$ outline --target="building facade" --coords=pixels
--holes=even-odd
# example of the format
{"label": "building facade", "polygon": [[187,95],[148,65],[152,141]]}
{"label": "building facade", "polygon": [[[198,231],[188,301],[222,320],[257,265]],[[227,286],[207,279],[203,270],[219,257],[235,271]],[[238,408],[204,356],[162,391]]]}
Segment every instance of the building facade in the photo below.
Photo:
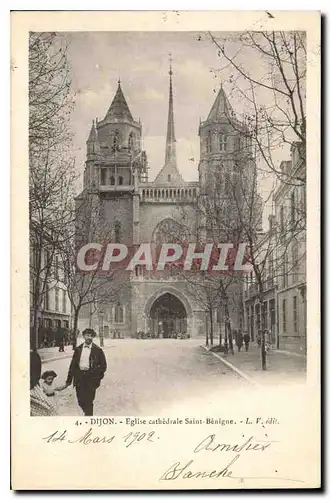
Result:
{"label": "building facade", "polygon": [[265,328],[269,333],[268,340],[271,344],[276,346],[278,342],[277,307],[277,299],[276,295],[277,291],[276,262],[277,234],[275,224],[275,215],[269,215],[269,228],[265,233],[261,233],[257,244],[255,253],[259,256],[260,262],[264,264],[264,271],[262,275],[263,300],[261,305],[258,283],[253,271],[246,278],[244,288],[245,328],[249,334],[252,341],[257,340],[257,334],[261,331],[263,323],[262,316],[264,313],[264,324]]}
{"label": "building facade", "polygon": [[260,253],[261,261],[264,265],[263,282],[263,304],[261,308],[258,286],[253,273],[246,279],[244,295],[246,327],[254,341],[257,332],[261,329],[262,321],[262,314],[265,314],[265,326],[269,333],[270,343],[281,348],[294,347],[303,353],[306,349],[306,194],[305,190],[306,176],[306,168],[304,148],[301,143],[294,143],[291,148],[291,160],[281,162],[280,168],[281,176],[273,197],[274,214],[269,217],[269,230],[261,236],[257,249]]}
{"label": "building facade", "polygon": [[[71,317],[71,304],[68,296],[60,253],[54,250],[54,245],[45,242],[41,248],[36,248],[36,244],[33,237],[33,230],[30,234],[31,239],[30,250],[30,308],[31,328],[33,327],[34,313],[33,309],[35,301],[38,303],[37,312],[37,327],[35,343],[37,347],[53,346],[57,344],[59,335],[64,333],[66,337],[69,337],[69,333]],[[39,290],[37,298],[36,295],[36,280],[39,279]],[[40,258],[40,265],[36,261]],[[39,272],[35,273],[38,268]]]}
{"label": "building facade", "polygon": [[[111,235],[111,241],[119,242],[131,247],[147,242],[158,244],[169,241],[169,236],[183,242],[208,239],[209,224],[199,208],[206,197],[211,196],[215,187],[216,178],[226,179],[235,170],[236,156],[244,143],[247,151],[251,145],[241,136],[246,127],[237,120],[223,89],[220,89],[206,120],[199,123],[200,144],[199,181],[188,182],[184,180],[177,165],[173,92],[173,73],[170,67],[169,102],[164,164],[154,180],[149,180],[146,152],[142,150],[142,124],[132,116],[119,81],[116,94],[103,120],[93,122],[87,142],[87,155],[84,176],[84,189],[78,199],[83,200],[86,193],[93,193],[102,220],[108,225]],[[206,326],[206,309],[183,276],[175,272],[159,273],[147,271],[137,266],[127,279],[126,284],[119,291],[115,300],[102,305],[102,320],[91,304],[82,311],[79,321],[79,330],[89,325],[99,329],[101,323],[105,337],[116,329],[123,336],[132,336],[138,331],[148,332],[153,336],[171,337],[174,332],[186,333],[191,336],[205,335]],[[242,285],[238,284],[231,303],[233,326],[238,329],[242,318]],[[216,307],[214,313],[214,330],[216,335],[219,327],[219,315]],[[246,168],[255,168],[250,159]],[[83,227],[80,221],[77,227]]]}
{"label": "building facade", "polygon": [[279,265],[277,281],[278,325],[281,345],[285,348],[287,344],[297,343],[302,352],[306,350],[306,264],[306,166],[304,145],[300,143],[293,143],[291,150],[291,159],[281,163],[281,170],[284,175],[284,181],[280,183],[274,195],[274,202],[277,226],[279,233],[279,242],[277,250],[277,261]]}

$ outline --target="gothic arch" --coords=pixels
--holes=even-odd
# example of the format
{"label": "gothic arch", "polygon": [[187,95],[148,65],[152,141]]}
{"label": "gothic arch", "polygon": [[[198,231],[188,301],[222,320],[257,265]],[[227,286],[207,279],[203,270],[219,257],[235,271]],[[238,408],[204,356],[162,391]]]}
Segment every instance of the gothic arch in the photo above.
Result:
{"label": "gothic arch", "polygon": [[186,311],[187,317],[190,318],[193,316],[193,310],[191,305],[185,294],[178,290],[174,287],[165,285],[151,295],[147,301],[145,305],[144,312],[147,318],[148,316],[149,318],[151,309],[155,301],[164,295],[168,293],[176,297],[180,301],[181,301]]}

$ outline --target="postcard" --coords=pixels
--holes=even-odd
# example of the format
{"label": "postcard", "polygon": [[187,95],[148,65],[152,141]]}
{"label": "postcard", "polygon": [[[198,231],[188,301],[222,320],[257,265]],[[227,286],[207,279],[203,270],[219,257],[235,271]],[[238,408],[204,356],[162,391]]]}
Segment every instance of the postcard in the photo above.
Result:
{"label": "postcard", "polygon": [[12,488],[16,490],[178,490],[315,489],[321,487],[320,396],[319,206],[320,174],[320,13],[304,11],[204,11],[132,12],[12,11],[11,70],[12,330],[11,334]]}

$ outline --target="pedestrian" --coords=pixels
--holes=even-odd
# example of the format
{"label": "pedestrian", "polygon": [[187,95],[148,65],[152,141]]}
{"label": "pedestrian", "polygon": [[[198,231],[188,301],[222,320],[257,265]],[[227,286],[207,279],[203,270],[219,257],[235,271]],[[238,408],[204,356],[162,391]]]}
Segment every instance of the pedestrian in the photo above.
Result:
{"label": "pedestrian", "polygon": [[257,344],[259,348],[261,347],[262,339],[262,334],[261,330],[258,330],[257,337]]}
{"label": "pedestrian", "polygon": [[231,326],[230,320],[228,320],[228,334],[229,348],[232,355],[234,355],[233,340],[233,336]]}
{"label": "pedestrian", "polygon": [[240,352],[243,345],[243,336],[241,330],[239,329],[237,333],[237,344],[238,352]]}
{"label": "pedestrian", "polygon": [[65,334],[62,328],[59,328],[58,331],[58,338],[59,348],[59,352],[65,352],[64,346],[65,340]]}
{"label": "pedestrian", "polygon": [[243,338],[245,345],[245,351],[248,352],[249,347],[250,337],[248,333],[246,332],[243,337]]}
{"label": "pedestrian", "polygon": [[40,384],[41,368],[41,360],[39,354],[36,350],[30,351],[30,416],[54,416],[58,415],[56,407],[52,398],[48,398],[44,392]]}
{"label": "pedestrian", "polygon": [[234,351],[233,342],[232,332],[230,330],[229,335],[229,348],[232,355],[234,355]]}
{"label": "pedestrian", "polygon": [[71,337],[72,350],[75,350],[77,346],[77,342],[78,330],[77,332],[73,331],[72,330]]}
{"label": "pedestrian", "polygon": [[83,331],[84,342],[75,349],[69,369],[66,383],[66,387],[70,386],[72,382],[76,390],[78,404],[83,411],[85,416],[93,416],[93,403],[95,398],[96,390],[100,385],[102,379],[107,368],[106,359],[103,350],[92,341],[96,334],[92,328],[88,328]]}

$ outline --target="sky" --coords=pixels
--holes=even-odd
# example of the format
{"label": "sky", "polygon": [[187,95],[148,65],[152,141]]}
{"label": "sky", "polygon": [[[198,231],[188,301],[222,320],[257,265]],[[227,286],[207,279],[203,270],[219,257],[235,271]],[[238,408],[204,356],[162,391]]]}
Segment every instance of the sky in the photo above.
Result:
{"label": "sky", "polygon": [[[206,119],[221,83],[235,112],[243,112],[241,105],[231,93],[230,73],[228,68],[220,70],[222,66],[216,47],[206,37],[194,32],[72,32],[61,34],[68,42],[68,56],[72,71],[72,92],[76,94],[75,107],[70,120],[70,127],[74,135],[74,152],[78,171],[83,172],[87,138],[94,118],[103,119],[112,101],[120,78],[122,89],[132,114],[136,118],[140,118],[143,128],[143,146],[147,153],[149,168],[149,180],[153,180],[164,164],[169,90],[169,53],[172,54],[175,131],[177,143],[177,158],[178,168],[186,181],[198,179],[199,145],[198,128],[200,119]],[[266,203],[266,219],[270,210],[268,197],[275,181],[269,176],[264,176],[260,183],[260,191]],[[250,69],[256,77],[263,76],[263,64],[258,60],[250,60]]]}

